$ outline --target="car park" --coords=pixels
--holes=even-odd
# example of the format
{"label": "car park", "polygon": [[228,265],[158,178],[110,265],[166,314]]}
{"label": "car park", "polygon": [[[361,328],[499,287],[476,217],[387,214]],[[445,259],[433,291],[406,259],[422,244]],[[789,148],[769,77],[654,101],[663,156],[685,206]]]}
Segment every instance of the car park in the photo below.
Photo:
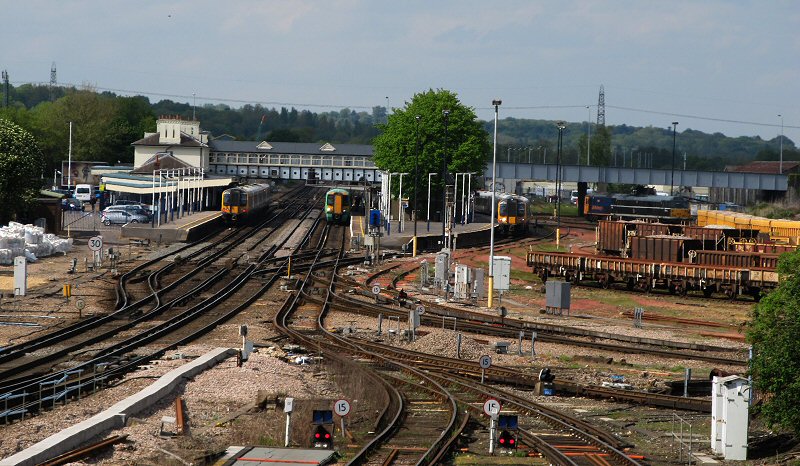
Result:
{"label": "car park", "polygon": [[146,223],[150,221],[150,216],[137,212],[130,212],[120,209],[106,209],[101,214],[101,222],[107,226],[114,224],[142,223]]}

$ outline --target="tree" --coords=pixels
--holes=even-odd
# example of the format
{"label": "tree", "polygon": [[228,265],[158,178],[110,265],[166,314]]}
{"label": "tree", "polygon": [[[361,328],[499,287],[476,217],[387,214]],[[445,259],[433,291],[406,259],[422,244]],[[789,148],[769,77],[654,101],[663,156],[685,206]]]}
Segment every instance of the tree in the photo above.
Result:
{"label": "tree", "polygon": [[8,120],[0,119],[0,197],[4,200],[0,205],[0,220],[4,224],[11,219],[18,209],[25,209],[35,197],[40,186],[40,177],[43,169],[42,154],[34,137],[28,132],[19,126]]}
{"label": "tree", "polygon": [[777,270],[782,279],[780,285],[773,291],[764,297],[754,309],[747,337],[754,349],[751,371],[755,390],[764,395],[764,402],[756,408],[771,425],[779,425],[800,435],[800,383],[800,312],[800,252],[784,254],[780,259]]}
{"label": "tree", "polygon": [[[404,108],[396,108],[388,118],[388,123],[377,125],[381,133],[373,140],[374,152],[373,160],[380,169],[388,172],[409,173],[404,179],[403,194],[414,198],[414,171],[418,140],[419,206],[423,205],[424,200],[427,196],[427,184],[428,172],[441,174],[443,157],[447,157],[447,169],[451,176],[457,172],[483,172],[490,145],[488,135],[472,109],[461,104],[455,93],[440,89],[416,94]],[[441,197],[443,185],[441,175],[434,177],[435,189]],[[447,144],[445,148],[445,121],[442,110],[449,110],[447,126]],[[393,183],[393,190],[400,187]]]}

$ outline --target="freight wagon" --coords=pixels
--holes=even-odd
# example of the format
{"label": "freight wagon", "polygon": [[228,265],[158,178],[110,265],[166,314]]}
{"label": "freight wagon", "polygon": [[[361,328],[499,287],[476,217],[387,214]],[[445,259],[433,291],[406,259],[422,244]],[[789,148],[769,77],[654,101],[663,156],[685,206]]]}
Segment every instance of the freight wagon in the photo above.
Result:
{"label": "freight wagon", "polygon": [[755,301],[778,285],[778,275],[776,270],[756,267],[744,268],[728,266],[670,262],[657,262],[633,259],[577,254],[528,251],[527,264],[544,282],[551,277],[562,277],[566,280],[576,284],[596,283],[605,289],[618,284],[631,290],[636,289],[646,291],[661,289],[684,296],[690,291],[700,291],[705,296],[711,296],[714,292],[722,293],[731,298],[739,296],[751,296]]}
{"label": "freight wagon", "polygon": [[755,229],[762,233],[769,235],[770,239],[774,241],[780,241],[787,244],[796,245],[800,244],[800,221],[779,219],[769,219],[750,215],[738,212],[711,210],[699,210],[697,214],[697,222],[698,226],[715,225],[731,226],[737,228]]}
{"label": "freight wagon", "polygon": [[700,241],[692,248],[699,249],[723,250],[732,249],[731,245],[737,241],[756,241],[759,234],[758,230],[746,229],[737,229],[725,227],[702,227],[674,224],[649,223],[634,221],[620,221],[600,220],[596,229],[596,245],[599,252],[623,257],[646,258],[632,253],[632,245],[635,237],[662,237],[671,236]]}

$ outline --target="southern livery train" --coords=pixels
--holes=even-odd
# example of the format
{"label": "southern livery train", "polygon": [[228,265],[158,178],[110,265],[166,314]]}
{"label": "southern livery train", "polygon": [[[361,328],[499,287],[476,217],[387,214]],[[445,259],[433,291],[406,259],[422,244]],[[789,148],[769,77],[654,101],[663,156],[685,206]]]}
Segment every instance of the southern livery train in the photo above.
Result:
{"label": "southern livery train", "polygon": [[584,214],[588,220],[605,219],[614,219],[627,220],[638,219],[650,221],[658,221],[664,223],[677,223],[688,221],[691,217],[689,203],[686,198],[678,196],[665,196],[651,195],[641,196],[617,194],[612,195],[590,194],[585,197]]}
{"label": "southern livery train", "polygon": [[270,201],[270,196],[271,188],[269,184],[249,184],[227,189],[222,194],[222,205],[221,209],[224,220],[228,222],[237,222],[249,217],[261,210],[266,208]]}
{"label": "southern livery train", "polygon": [[[495,210],[496,220],[502,233],[505,234],[511,233],[517,235],[523,235],[527,233],[530,219],[529,206],[529,201],[526,197],[503,193],[495,193],[495,199],[496,203]],[[475,212],[487,215],[491,215],[491,191],[478,191],[474,197]]]}
{"label": "southern livery train", "polygon": [[334,188],[327,191],[325,195],[325,206],[324,208],[326,221],[330,223],[347,225],[350,221],[352,200],[349,190],[338,188]]}

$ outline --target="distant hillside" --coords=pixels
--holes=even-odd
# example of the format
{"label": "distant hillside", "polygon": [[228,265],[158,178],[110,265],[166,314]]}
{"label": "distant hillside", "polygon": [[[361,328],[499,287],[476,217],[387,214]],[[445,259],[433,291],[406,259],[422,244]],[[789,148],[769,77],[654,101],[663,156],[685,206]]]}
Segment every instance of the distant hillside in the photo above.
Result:
{"label": "distant hillside", "polygon": [[[132,158],[131,142],[141,137],[144,131],[155,131],[155,118],[162,115],[179,115],[189,120],[195,111],[202,128],[217,136],[225,134],[240,140],[266,140],[292,142],[323,142],[369,144],[379,132],[378,125],[386,122],[386,107],[374,106],[370,112],[347,109],[317,113],[306,110],[266,108],[260,105],[246,105],[235,109],[223,104],[207,104],[193,109],[191,104],[164,100],[152,104],[147,97],[121,97],[109,92],[92,94],[90,90],[26,84],[9,89],[9,108],[0,109],[0,118],[7,118],[32,131],[42,146],[50,169],[59,167],[67,142],[66,121],[76,121],[74,155],[75,159],[131,162]],[[758,137],[727,137],[719,133],[709,134],[693,130],[684,130],[677,133],[677,163],[682,166],[685,151],[687,168],[720,170],[723,166],[754,160],[778,160],[778,138],[766,141]],[[609,126],[610,146],[609,164],[635,166],[670,167],[672,160],[672,129],[620,125]],[[554,121],[507,118],[500,120],[498,128],[498,159],[541,162],[545,156],[548,163],[554,163],[557,131]],[[577,163],[579,150],[585,161],[586,123],[567,123],[564,133],[563,163]],[[800,152],[787,137],[784,141],[784,160],[800,160]],[[592,150],[595,150],[597,127],[592,125]],[[493,132],[493,121],[486,121],[484,125],[488,135]]]}

